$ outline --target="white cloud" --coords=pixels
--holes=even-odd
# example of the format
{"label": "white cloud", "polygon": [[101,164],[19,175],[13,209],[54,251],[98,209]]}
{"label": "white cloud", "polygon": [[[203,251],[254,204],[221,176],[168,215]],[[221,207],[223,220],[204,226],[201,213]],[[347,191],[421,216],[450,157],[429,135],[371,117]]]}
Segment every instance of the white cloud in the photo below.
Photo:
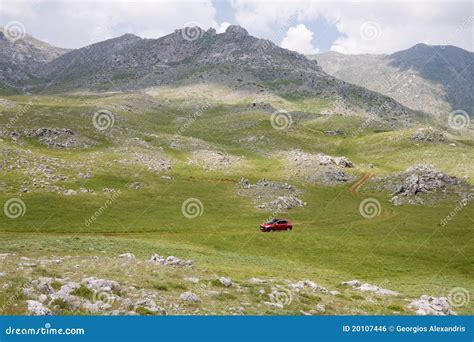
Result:
{"label": "white cloud", "polygon": [[10,21],[15,20],[23,23],[28,33],[57,46],[74,48],[81,47],[96,42],[118,36],[125,33],[133,33],[139,36],[150,38],[156,38],[174,32],[175,29],[184,27],[188,22],[195,22],[205,29],[219,26],[215,19],[216,11],[211,0],[188,1],[158,0],[154,1],[148,0],[133,1],[129,0],[73,1],[51,1],[45,0],[27,1],[1,0],[0,11],[0,26],[4,25]]}
{"label": "white cloud", "polygon": [[222,24],[216,26],[215,29],[216,29],[216,33],[224,33],[226,30],[231,24],[227,22],[225,22],[221,23]]}
{"label": "white cloud", "polygon": [[[337,28],[341,35],[331,46],[332,50],[348,53],[388,53],[407,48],[418,43],[437,45],[454,45],[473,51],[472,12],[472,3],[468,1],[463,2],[427,0],[382,2],[358,2],[350,0],[340,2],[301,0],[297,1],[285,0],[260,1],[252,0],[229,0],[237,22],[257,37],[267,37],[279,42],[290,28],[302,22],[313,31],[319,42],[323,41],[324,29],[318,30],[313,27],[315,20],[322,17]],[[14,20],[23,23],[27,32],[38,38],[62,47],[79,47],[126,33],[133,33],[143,37],[156,38],[172,32],[190,22],[198,22],[203,29],[214,27],[218,32],[222,32],[228,23],[218,23],[216,19],[216,9],[211,0],[187,0],[183,1],[163,0],[33,0],[0,0],[0,26]],[[375,22],[381,30],[375,39],[366,40],[361,36],[360,29],[365,22]]]}
{"label": "white cloud", "polygon": [[[466,1],[462,2],[448,1],[408,1],[378,2],[374,1],[362,2],[347,0],[343,2],[317,1],[296,1],[292,2],[278,1],[233,0],[232,4],[234,9],[237,22],[247,28],[250,33],[257,36],[266,35],[273,29],[295,15],[300,23],[314,22],[318,17],[322,17],[337,28],[341,35],[331,46],[331,50],[347,53],[357,54],[362,53],[389,53],[408,48],[418,43],[424,43],[432,45],[455,45],[473,52],[473,30],[472,2]],[[379,30],[376,39],[365,39],[361,34],[361,26],[367,22],[377,23]],[[313,31],[319,39],[324,32]]]}
{"label": "white cloud", "polygon": [[287,32],[281,43],[281,47],[298,52],[304,54],[314,54],[319,52],[319,49],[313,47],[312,42],[313,36],[313,32],[307,29],[305,25],[299,24],[294,27],[290,27]]}

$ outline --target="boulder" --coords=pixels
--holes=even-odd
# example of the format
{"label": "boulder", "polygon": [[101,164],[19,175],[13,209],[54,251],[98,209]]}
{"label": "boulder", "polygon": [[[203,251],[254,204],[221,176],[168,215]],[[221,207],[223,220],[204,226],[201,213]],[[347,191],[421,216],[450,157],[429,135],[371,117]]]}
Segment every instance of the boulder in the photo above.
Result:
{"label": "boulder", "polygon": [[153,254],[151,257],[150,261],[157,263],[163,263],[165,262],[165,258],[157,254]]}
{"label": "boulder", "polygon": [[124,258],[130,260],[131,260],[135,259],[135,255],[131,253],[123,253],[125,254],[121,254],[120,253],[119,258]]}
{"label": "boulder", "polygon": [[30,314],[34,316],[48,316],[52,314],[51,310],[44,306],[41,302],[33,300],[27,300],[27,309]]}
{"label": "boulder", "polygon": [[438,298],[426,295],[421,295],[420,299],[412,301],[407,307],[416,311],[416,315],[423,315],[421,316],[430,315],[442,316],[449,315],[458,315],[452,308],[447,298],[443,297]]}
{"label": "boulder", "polygon": [[341,156],[343,157],[335,157],[334,159],[334,163],[338,166],[346,168],[353,168],[354,166],[354,165],[347,157]]}
{"label": "boulder", "polygon": [[296,283],[293,283],[289,285],[290,289],[297,291],[298,291],[302,290],[306,288],[311,290],[315,292],[318,292],[325,293],[329,291],[325,288],[309,280],[303,280]]}
{"label": "boulder", "polygon": [[386,289],[383,288],[372,284],[366,283],[362,283],[361,281],[357,280],[352,280],[350,281],[342,282],[341,285],[353,287],[356,290],[363,292],[371,292],[381,296],[388,296],[386,295],[394,296],[398,296],[399,294],[398,292]]}
{"label": "boulder", "polygon": [[102,279],[94,277],[83,278],[82,282],[85,286],[94,291],[106,292],[115,291],[120,291],[121,289],[120,285],[117,281]]}
{"label": "boulder", "polygon": [[232,286],[233,283],[231,279],[229,278],[224,277],[220,277],[219,280],[220,283],[226,287],[228,287]]}
{"label": "boulder", "polygon": [[194,302],[196,303],[201,301],[200,297],[197,295],[191,292],[185,292],[180,295],[180,299],[183,301],[190,302]]}
{"label": "boulder", "polygon": [[174,256],[168,256],[166,259],[164,264],[166,265],[179,266],[183,266],[192,267],[194,264],[195,263],[191,260],[183,260]]}

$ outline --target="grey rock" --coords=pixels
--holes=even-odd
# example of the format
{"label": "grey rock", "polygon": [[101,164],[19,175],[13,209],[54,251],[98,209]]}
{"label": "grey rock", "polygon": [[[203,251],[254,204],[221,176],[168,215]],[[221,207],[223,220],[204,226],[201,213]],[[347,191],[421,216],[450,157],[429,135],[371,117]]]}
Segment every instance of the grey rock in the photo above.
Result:
{"label": "grey rock", "polygon": [[228,287],[232,286],[233,283],[231,279],[229,278],[224,277],[220,277],[219,280],[220,283],[226,287]]}
{"label": "grey rock", "polygon": [[195,263],[191,260],[183,260],[174,256],[168,256],[165,261],[164,263],[167,267],[168,265],[175,266],[183,266],[192,267],[194,264]]}
{"label": "grey rock", "polygon": [[338,130],[328,130],[330,131],[325,131],[324,134],[330,136],[340,136],[345,134],[342,131]]}
{"label": "grey rock", "polygon": [[408,304],[408,308],[415,310],[417,315],[423,315],[421,316],[430,315],[442,316],[449,315],[458,315],[452,308],[447,298],[443,297],[439,297],[439,298],[426,295],[422,295],[419,300],[415,300]]}
{"label": "grey rock", "polygon": [[362,283],[361,281],[357,280],[352,280],[350,281],[342,282],[341,285],[354,287],[353,288],[356,290],[363,292],[371,292],[378,295],[383,296],[396,296],[400,295],[398,292],[386,289],[383,288],[376,285],[371,284],[367,283]]}
{"label": "grey rock", "polygon": [[440,130],[431,127],[427,128],[419,128],[411,137],[412,140],[419,142],[425,142],[438,143],[447,141],[447,138],[444,132],[440,131]]}
{"label": "grey rock", "polygon": [[119,257],[119,258],[123,258],[126,259],[131,260],[135,259],[135,255],[131,253],[127,252],[129,253],[120,254]]}
{"label": "grey rock", "polygon": [[163,264],[165,262],[165,258],[161,256],[158,254],[153,254],[151,257],[150,261],[157,263],[159,263]]}
{"label": "grey rock", "polygon": [[301,281],[296,282],[298,283],[293,283],[289,284],[289,288],[296,291],[300,291],[305,289],[309,289],[315,292],[325,293],[329,291],[324,287],[317,284],[310,280],[303,280]]}
{"label": "grey rock", "polygon": [[85,286],[94,291],[108,292],[111,291],[120,291],[121,289],[120,284],[116,281],[104,279],[102,279],[94,277],[83,278],[82,282]]}
{"label": "grey rock", "polygon": [[40,302],[33,300],[27,300],[27,309],[30,314],[34,316],[47,316],[52,315],[52,312]]}
{"label": "grey rock", "polygon": [[249,279],[249,282],[255,284],[263,284],[268,282],[267,280],[253,277]]}
{"label": "grey rock", "polygon": [[325,304],[321,303],[320,303],[318,304],[317,304],[315,308],[316,310],[317,311],[321,313],[324,313],[326,311],[326,307]]}
{"label": "grey rock", "polygon": [[191,283],[196,284],[198,284],[200,280],[199,278],[195,277],[185,277],[184,280]]}
{"label": "grey rock", "polygon": [[193,302],[196,303],[201,301],[200,297],[197,295],[191,292],[185,292],[180,295],[180,299],[183,301],[189,302]]}

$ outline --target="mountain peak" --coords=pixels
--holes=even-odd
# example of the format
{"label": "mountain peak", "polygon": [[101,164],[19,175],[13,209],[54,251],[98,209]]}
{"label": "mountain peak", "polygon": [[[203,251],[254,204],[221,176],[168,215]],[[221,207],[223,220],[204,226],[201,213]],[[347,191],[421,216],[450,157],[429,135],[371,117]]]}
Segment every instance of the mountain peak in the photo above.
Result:
{"label": "mountain peak", "polygon": [[424,43],[417,43],[419,44],[414,44],[416,45],[412,46],[412,49],[424,49],[432,47],[433,46],[428,45]]}
{"label": "mountain peak", "polygon": [[142,39],[138,36],[130,33],[126,33],[124,34],[117,38],[119,38],[129,40],[131,40]]}
{"label": "mountain peak", "polygon": [[231,25],[229,26],[228,26],[225,32],[230,34],[242,36],[248,35],[248,31],[242,27],[238,25]]}

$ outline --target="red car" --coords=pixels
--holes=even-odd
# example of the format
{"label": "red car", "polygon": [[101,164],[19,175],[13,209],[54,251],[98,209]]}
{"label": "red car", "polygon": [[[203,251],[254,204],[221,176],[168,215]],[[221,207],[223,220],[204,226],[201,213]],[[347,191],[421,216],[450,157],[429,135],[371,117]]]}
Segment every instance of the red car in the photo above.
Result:
{"label": "red car", "polygon": [[273,219],[271,220],[266,222],[260,225],[260,230],[263,232],[273,231],[284,230],[292,230],[293,226],[293,225],[289,220],[281,219]]}

